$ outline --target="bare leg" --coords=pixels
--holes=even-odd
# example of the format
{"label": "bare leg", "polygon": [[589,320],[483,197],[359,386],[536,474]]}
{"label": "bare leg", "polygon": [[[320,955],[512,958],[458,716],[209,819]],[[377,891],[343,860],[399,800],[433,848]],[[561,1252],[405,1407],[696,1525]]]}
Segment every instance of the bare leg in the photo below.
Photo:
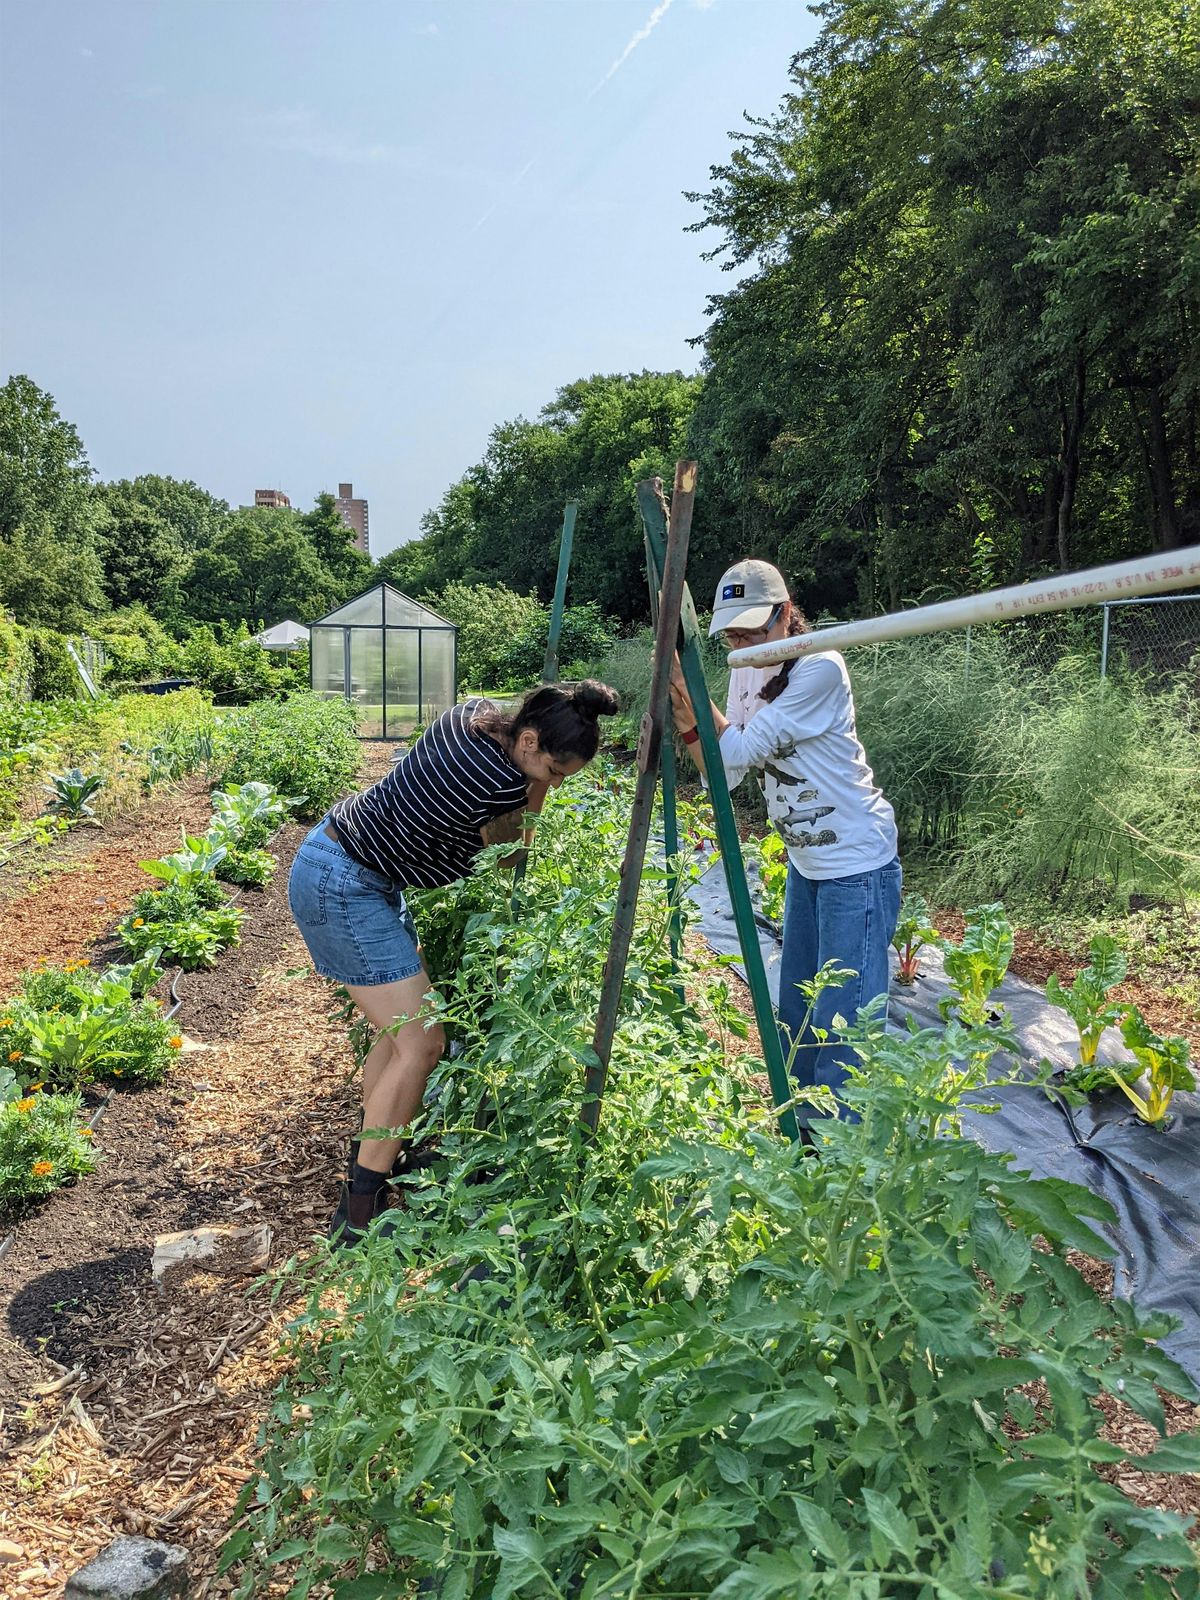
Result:
{"label": "bare leg", "polygon": [[[381,1031],[364,1064],[363,1129],[406,1127],[420,1108],[427,1081],[444,1048],[444,1032],[439,1024],[428,1025],[419,1016],[431,986],[425,970],[411,978],[384,985],[349,987],[351,998],[377,1030],[390,1029],[400,1016],[413,1019],[388,1032]],[[362,1166],[377,1172],[389,1172],[401,1146],[398,1138],[362,1141],[358,1158]]]}

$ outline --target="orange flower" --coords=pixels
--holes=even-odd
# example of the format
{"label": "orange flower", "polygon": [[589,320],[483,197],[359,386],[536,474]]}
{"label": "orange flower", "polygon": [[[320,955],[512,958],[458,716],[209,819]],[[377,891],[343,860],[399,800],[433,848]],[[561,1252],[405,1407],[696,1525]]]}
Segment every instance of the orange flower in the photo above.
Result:
{"label": "orange flower", "polygon": [[0,1027],[8,1027],[12,1026],[13,1018],[5,1016],[7,1017],[0,1018]]}
{"label": "orange flower", "polygon": [[15,1050],[9,1053],[8,1058],[10,1062],[21,1060],[23,1052]]}
{"label": "orange flower", "polygon": [[45,1160],[33,1162],[31,1170],[32,1176],[38,1178],[51,1175],[53,1171],[53,1163]]}
{"label": "orange flower", "polygon": [[78,967],[83,968],[88,967],[91,963],[90,958],[81,958],[74,964]]}
{"label": "orange flower", "polygon": [[168,1041],[168,1045],[174,1049],[181,1049],[183,1042],[182,1036],[172,1036]]}
{"label": "orange flower", "polygon": [[28,1086],[28,1091],[31,1095],[40,1092],[44,1086],[43,1082],[38,1082]]}
{"label": "orange flower", "polygon": [[30,1111],[34,1108],[36,1101],[34,1097],[27,1097],[15,1101],[15,1110],[19,1113],[24,1114]]}
{"label": "orange flower", "polygon": [[144,926],[145,922],[144,918],[139,917],[134,919],[131,926],[135,929]]}
{"label": "orange flower", "polygon": [[93,1139],[95,1136],[94,1131],[89,1127],[84,1127],[79,1130],[80,1137],[86,1139]]}

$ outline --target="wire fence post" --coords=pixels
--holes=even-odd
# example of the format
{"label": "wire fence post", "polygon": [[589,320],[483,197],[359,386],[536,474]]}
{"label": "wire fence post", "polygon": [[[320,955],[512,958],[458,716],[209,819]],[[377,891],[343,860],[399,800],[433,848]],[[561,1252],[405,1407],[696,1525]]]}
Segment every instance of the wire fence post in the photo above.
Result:
{"label": "wire fence post", "polygon": [[1106,602],[1101,609],[1103,613],[1100,676],[1102,682],[1106,679],[1108,658],[1110,630],[1110,606]]}

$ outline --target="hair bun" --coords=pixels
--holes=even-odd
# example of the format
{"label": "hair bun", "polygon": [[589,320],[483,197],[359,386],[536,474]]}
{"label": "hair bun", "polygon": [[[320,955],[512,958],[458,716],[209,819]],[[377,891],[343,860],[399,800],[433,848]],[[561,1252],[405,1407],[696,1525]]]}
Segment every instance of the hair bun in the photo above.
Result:
{"label": "hair bun", "polygon": [[596,680],[585,680],[576,684],[571,692],[571,698],[576,710],[585,718],[595,722],[600,716],[615,715],[620,709],[620,699],[612,688]]}

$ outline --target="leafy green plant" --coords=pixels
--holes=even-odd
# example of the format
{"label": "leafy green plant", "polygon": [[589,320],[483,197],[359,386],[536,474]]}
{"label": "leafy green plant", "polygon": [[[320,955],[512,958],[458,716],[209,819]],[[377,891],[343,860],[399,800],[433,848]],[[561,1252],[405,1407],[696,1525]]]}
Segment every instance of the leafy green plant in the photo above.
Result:
{"label": "leafy green plant", "polygon": [[226,854],[227,846],[210,834],[190,836],[181,828],[181,849],[173,854],[153,860],[144,860],[139,863],[143,870],[169,884],[186,889],[194,889],[203,880],[212,876]]}
{"label": "leafy green plant", "polygon": [[[439,1073],[419,1132],[437,1133],[444,1171],[407,1181],[405,1202],[353,1252],[311,1257],[279,1290],[307,1295],[288,1350],[292,1365],[272,1410],[262,1474],[242,1500],[248,1519],[223,1552],[247,1596],[292,1570],[294,1594],[353,1579],[355,1595],[429,1591],[462,1600],[715,1596],[723,1600],[1022,1597],[1196,1594],[1197,1565],[1181,1519],[1136,1507],[1096,1471],[1124,1454],[1102,1437],[1098,1395],[1119,1393],[1164,1433],[1158,1386],[1195,1398],[1193,1385],[1155,1346],[1168,1324],[1101,1301],[1064,1257],[1068,1247],[1108,1254],[1092,1223],[1112,1221],[1106,1202],[1069,1184],[1035,1180],[952,1130],[960,1096],[980,1090],[1003,1042],[994,1028],[965,1022],[894,1036],[869,1012],[852,1029],[859,1064],[843,1092],[861,1119],[823,1124],[819,1160],[797,1160],[744,1076],[751,1062],[729,1063],[678,998],[666,952],[669,907],[661,880],[651,877],[641,904],[598,1137],[584,1141],[577,1118],[607,943],[607,916],[619,886],[623,796],[602,785],[553,800],[540,824],[519,918],[510,915],[507,883],[485,871],[428,905],[459,962],[442,980],[437,1010],[464,1047]],[[1200,1440],[1186,1433],[1130,1465],[1133,1470],[1194,1471]],[[1004,941],[991,927],[989,973]]]}
{"label": "leafy green plant", "polygon": [[80,1126],[82,1102],[78,1094],[19,1094],[11,1083],[5,1084],[0,1067],[0,1212],[11,1216],[75,1178],[96,1170],[96,1153],[92,1145],[90,1131]]}
{"label": "leafy green plant", "polygon": [[245,912],[223,903],[219,887],[212,878],[202,877],[194,886],[186,887],[173,883],[158,893],[151,891],[137,897],[129,913],[117,927],[124,948],[137,959],[155,949],[164,963],[178,964],[188,970],[214,965],[221,951],[237,942]]}
{"label": "leafy green plant", "polygon": [[75,819],[94,816],[94,808],[87,803],[104,785],[104,777],[99,774],[85,774],[78,766],[67,771],[53,775],[44,787],[51,797],[47,810]]}
{"label": "leafy green plant", "polygon": [[961,942],[943,941],[944,968],[956,994],[941,1001],[939,1007],[944,1017],[956,1017],[969,1027],[983,1026],[989,1018],[988,997],[1005,977],[1013,949],[1013,932],[1000,903],[993,903],[966,910],[964,935]]}
{"label": "leafy green plant", "polygon": [[920,974],[918,955],[926,945],[938,945],[941,937],[933,926],[928,906],[923,896],[906,895],[901,906],[896,930],[892,943],[899,957],[896,979],[901,984],[912,985]]}
{"label": "leafy green plant", "polygon": [[760,888],[760,907],[766,917],[778,925],[783,920],[789,860],[783,839],[776,832],[770,832],[754,842],[753,857],[757,863]]}
{"label": "leafy green plant", "polygon": [[227,790],[213,790],[214,824],[241,845],[250,848],[262,848],[286,819],[288,808],[301,804],[302,796],[283,796],[270,784],[257,781],[230,785]]}
{"label": "leafy green plant", "polygon": [[1128,1082],[1119,1070],[1111,1070],[1112,1081],[1132,1102],[1139,1117],[1150,1125],[1160,1128],[1165,1127],[1174,1092],[1178,1089],[1194,1090],[1197,1084],[1189,1065],[1189,1045],[1185,1038],[1156,1035],[1136,1006],[1130,1006],[1121,1025],[1122,1038],[1147,1078],[1148,1092],[1144,1097]]}
{"label": "leafy green plant", "polygon": [[232,785],[255,781],[266,782],[282,795],[296,796],[295,804],[301,816],[318,819],[353,783],[361,757],[353,709],[340,698],[322,699],[309,692],[293,694],[282,702],[263,702],[233,713],[225,728],[226,749],[217,762],[219,786],[228,793]]}
{"label": "leafy green plant", "polygon": [[1066,1074],[1064,1081],[1070,1086],[1085,1093],[1112,1083],[1111,1069],[1096,1067],[1096,1055],[1104,1030],[1120,1023],[1125,1013],[1125,1007],[1109,998],[1110,991],[1125,978],[1127,967],[1126,958],[1109,935],[1098,933],[1089,942],[1089,964],[1078,972],[1069,988],[1064,988],[1056,974],[1050,974],[1046,986],[1046,997],[1051,1004],[1066,1011],[1075,1023],[1079,1034],[1079,1063]]}
{"label": "leafy green plant", "polygon": [[218,875],[223,881],[259,889],[264,888],[273,876],[276,864],[274,856],[268,850],[233,846],[228,848],[222,862],[218,868]]}

